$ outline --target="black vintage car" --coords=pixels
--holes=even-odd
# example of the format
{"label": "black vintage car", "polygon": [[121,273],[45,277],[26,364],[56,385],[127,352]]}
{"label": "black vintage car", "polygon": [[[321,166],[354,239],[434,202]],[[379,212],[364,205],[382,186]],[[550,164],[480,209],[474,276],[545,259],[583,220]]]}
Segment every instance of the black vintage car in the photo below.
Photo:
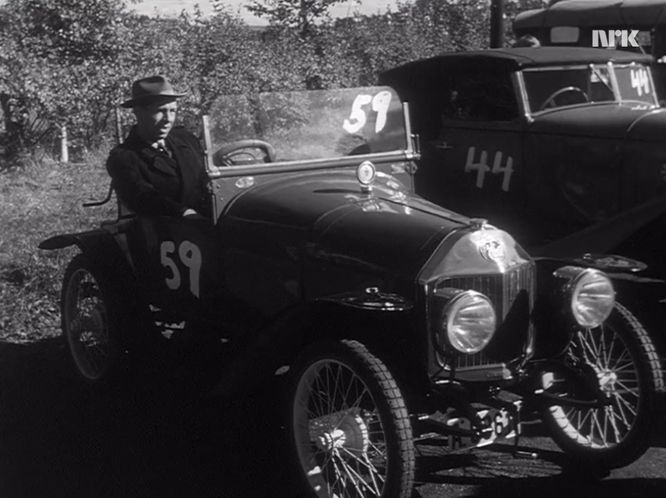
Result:
{"label": "black vintage car", "polygon": [[[383,73],[381,81],[394,87],[410,105],[414,131],[420,135],[422,154],[416,178],[416,192],[432,201],[471,216],[482,216],[510,232],[533,256],[578,258],[586,254],[588,263],[622,276],[615,281],[631,308],[653,334],[666,358],[665,310],[666,238],[660,236],[666,226],[666,110],[660,107],[653,85],[649,56],[626,51],[573,47],[528,47],[451,53],[411,62]],[[611,258],[608,254],[619,254],[626,258]]]}
{"label": "black vintage car", "polygon": [[252,366],[289,377],[287,425],[296,478],[308,494],[320,496],[410,496],[415,472],[415,446],[436,438],[452,451],[519,437],[521,414],[540,412],[554,439],[577,461],[608,467],[624,465],[639,457],[649,444],[663,380],[649,339],[640,324],[615,299],[612,283],[603,272],[566,262],[540,269],[511,236],[480,219],[469,219],[412,195],[413,161],[417,157],[406,108],[389,86],[340,90],[268,94],[220,99],[202,121],[209,166],[213,218],[204,220],[136,216],[120,207],[120,217],[88,232],[56,235],[39,246],[50,250],[75,245],[82,251],[67,268],[62,289],[62,325],[74,369],[79,377],[92,385],[112,381],[126,360],[141,352],[142,338],[158,327],[165,336],[191,327],[215,342],[220,362],[236,362],[259,344],[267,354]]}

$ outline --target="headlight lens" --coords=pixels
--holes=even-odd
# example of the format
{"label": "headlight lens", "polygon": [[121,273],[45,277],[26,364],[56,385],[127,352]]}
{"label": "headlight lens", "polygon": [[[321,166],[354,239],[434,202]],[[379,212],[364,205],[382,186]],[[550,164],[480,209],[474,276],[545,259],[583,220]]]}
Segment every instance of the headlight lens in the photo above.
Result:
{"label": "headlight lens", "polygon": [[573,314],[576,321],[580,326],[592,328],[599,326],[606,320],[614,307],[615,301],[615,295],[613,286],[611,281],[603,272],[592,269],[585,269],[572,281],[571,306]]}
{"label": "headlight lens", "polygon": [[443,319],[449,343],[458,351],[471,354],[481,351],[490,341],[496,330],[496,315],[490,300],[483,294],[473,291],[464,291],[453,297],[445,306]]}

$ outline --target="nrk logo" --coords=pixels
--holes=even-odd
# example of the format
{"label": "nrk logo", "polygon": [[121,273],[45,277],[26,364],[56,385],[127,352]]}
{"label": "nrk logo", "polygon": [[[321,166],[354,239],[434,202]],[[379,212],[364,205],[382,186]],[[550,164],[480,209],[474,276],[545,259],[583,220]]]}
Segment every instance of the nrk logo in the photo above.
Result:
{"label": "nrk logo", "polygon": [[613,48],[618,46],[626,48],[631,47],[639,48],[639,44],[636,38],[639,33],[639,30],[604,30],[594,29],[592,32],[592,47]]}

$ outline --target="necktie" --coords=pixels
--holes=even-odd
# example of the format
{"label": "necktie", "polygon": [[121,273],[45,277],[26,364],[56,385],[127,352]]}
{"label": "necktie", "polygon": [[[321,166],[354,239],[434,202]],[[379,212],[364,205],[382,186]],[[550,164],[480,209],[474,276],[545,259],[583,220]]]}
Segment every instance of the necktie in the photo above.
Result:
{"label": "necktie", "polygon": [[166,146],[165,141],[163,140],[159,140],[156,142],[156,146],[157,150],[169,156],[170,157],[172,157],[171,152]]}

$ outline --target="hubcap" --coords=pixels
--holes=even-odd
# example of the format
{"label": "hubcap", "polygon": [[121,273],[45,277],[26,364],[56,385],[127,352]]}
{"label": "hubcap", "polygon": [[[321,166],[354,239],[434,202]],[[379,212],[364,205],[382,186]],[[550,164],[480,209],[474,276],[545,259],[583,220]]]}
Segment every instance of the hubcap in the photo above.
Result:
{"label": "hubcap", "polygon": [[331,417],[322,417],[323,420],[315,419],[310,422],[311,428],[312,440],[321,451],[328,451],[344,448],[350,451],[363,452],[367,451],[369,443],[369,437],[367,425],[361,416],[357,414],[349,413],[344,414],[340,417],[333,417],[334,420],[340,420],[335,424],[331,424]]}
{"label": "hubcap", "polygon": [[605,370],[598,373],[599,384],[602,391],[609,395],[615,394],[616,390],[616,384],[618,377],[616,373],[609,370]]}
{"label": "hubcap", "polygon": [[320,497],[380,497],[386,480],[388,461],[385,434],[375,403],[365,382],[346,364],[333,360],[320,360],[307,368],[299,380],[294,401],[294,436],[300,463],[313,491]]}
{"label": "hubcap", "polygon": [[550,408],[551,415],[564,433],[580,445],[592,448],[607,448],[615,446],[624,440],[633,427],[638,415],[640,397],[639,374],[636,364],[621,336],[610,327],[602,327],[581,330],[578,335],[577,354],[594,369],[601,392],[607,396],[608,403],[601,407],[585,408],[554,406]]}

